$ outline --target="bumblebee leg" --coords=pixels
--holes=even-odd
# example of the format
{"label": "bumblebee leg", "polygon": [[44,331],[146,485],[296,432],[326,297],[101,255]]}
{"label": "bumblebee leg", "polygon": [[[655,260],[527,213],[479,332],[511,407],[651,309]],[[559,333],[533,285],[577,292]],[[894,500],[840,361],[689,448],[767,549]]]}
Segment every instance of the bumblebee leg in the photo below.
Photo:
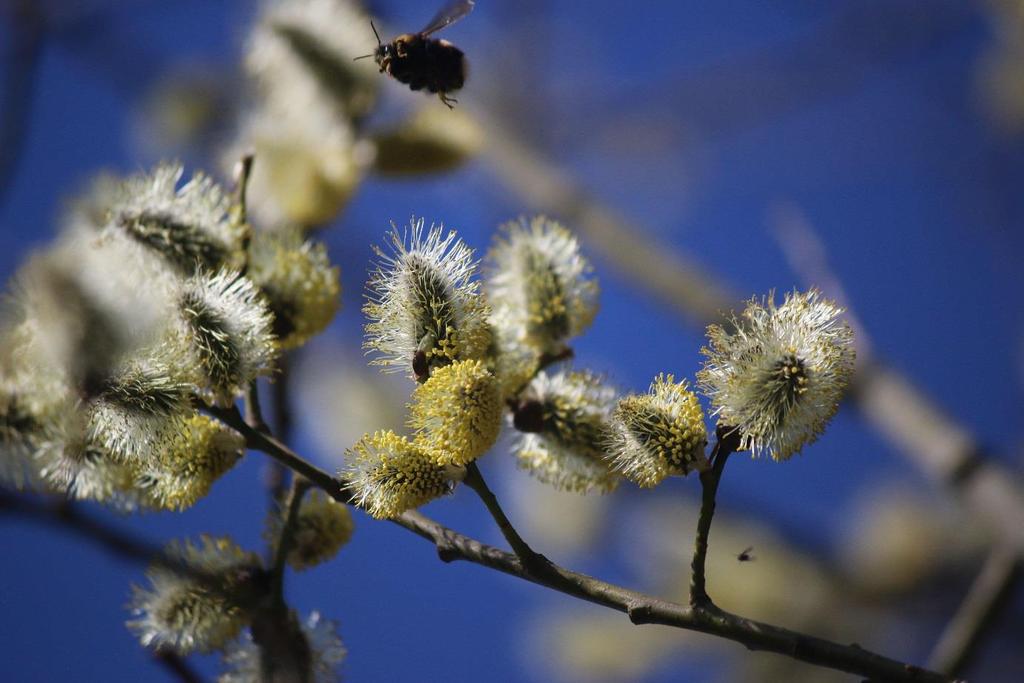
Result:
{"label": "bumblebee leg", "polygon": [[454,98],[449,97],[444,91],[439,91],[438,95],[443,104],[445,104],[449,109],[453,109],[453,103],[458,103],[458,101]]}

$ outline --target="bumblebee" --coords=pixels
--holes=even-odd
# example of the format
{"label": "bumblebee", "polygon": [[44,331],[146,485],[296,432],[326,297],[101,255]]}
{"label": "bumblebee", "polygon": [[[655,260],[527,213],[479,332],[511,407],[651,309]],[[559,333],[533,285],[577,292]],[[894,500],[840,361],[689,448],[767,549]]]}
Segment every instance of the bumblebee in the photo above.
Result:
{"label": "bumblebee", "polygon": [[461,50],[446,40],[429,38],[433,34],[465,17],[474,8],[475,0],[453,0],[441,9],[421,32],[398,35],[392,42],[386,44],[381,41],[375,27],[371,25],[378,42],[378,48],[374,53],[356,59],[373,56],[381,71],[409,86],[413,91],[424,90],[437,94],[443,103],[450,108],[457,101],[447,95],[463,86],[466,78],[466,61]]}

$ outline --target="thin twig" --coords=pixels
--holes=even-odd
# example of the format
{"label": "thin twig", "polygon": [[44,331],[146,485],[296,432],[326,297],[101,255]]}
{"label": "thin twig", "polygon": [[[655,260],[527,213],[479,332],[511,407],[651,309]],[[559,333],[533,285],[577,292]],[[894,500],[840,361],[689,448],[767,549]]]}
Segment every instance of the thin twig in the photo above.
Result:
{"label": "thin twig", "polygon": [[273,385],[273,413],[274,433],[276,437],[284,441],[290,440],[294,422],[291,407],[291,380],[292,376],[291,369],[294,363],[296,350],[279,358],[277,366],[277,373]]}
{"label": "thin twig", "polygon": [[257,430],[263,433],[270,434],[270,429],[262,414],[261,403],[259,393],[258,383],[255,379],[249,383],[243,396],[244,419],[247,424]]}
{"label": "thin twig", "polygon": [[161,548],[145,540],[114,528],[82,512],[75,506],[63,501],[56,503],[24,494],[16,494],[0,487],[0,512],[23,517],[27,519],[63,530],[72,531],[95,541],[113,555],[136,562],[149,562],[162,555]]}
{"label": "thin twig", "polygon": [[347,504],[351,503],[350,494],[341,482],[325,471],[307,461],[271,435],[249,425],[242,417],[236,408],[226,408],[204,406],[203,410],[212,416],[217,418],[240,433],[245,438],[247,447],[264,453],[272,457],[285,466],[304,477],[337,501]]}
{"label": "thin twig", "polygon": [[247,222],[247,197],[248,187],[254,163],[254,154],[250,151],[241,156],[234,169],[233,177],[234,183],[234,191],[233,198],[237,214],[236,219],[241,223]]}
{"label": "thin twig", "polygon": [[[945,676],[868,651],[856,645],[844,645],[733,615],[712,605],[697,610],[618,586],[551,564],[545,572],[537,573],[527,568],[519,556],[482,543],[445,527],[417,512],[408,512],[391,521],[434,543],[440,559],[448,562],[460,559],[491,568],[572,596],[627,613],[634,624],[654,623],[707,633],[738,642],[751,649],[775,652],[803,661],[880,680],[903,681],[950,681]],[[340,502],[354,504],[343,483],[305,460],[272,437],[247,425],[237,410],[207,409],[210,413],[223,419],[244,436],[249,447],[273,457],[308,479],[312,484]]]}
{"label": "thin twig", "polygon": [[184,683],[202,683],[202,679],[199,675],[188,663],[183,657],[172,651],[168,650],[158,650],[153,653],[153,658],[160,664]]}
{"label": "thin twig", "polygon": [[248,221],[248,213],[247,194],[255,156],[251,153],[246,153],[237,162],[234,171],[234,188],[232,213],[233,222],[242,230],[242,252],[246,255],[245,262],[242,270],[243,274],[247,271],[249,263],[249,252],[252,236],[252,228]]}
{"label": "thin twig", "polygon": [[25,494],[16,494],[0,487],[0,512],[14,515],[64,531],[69,531],[94,541],[113,555],[135,562],[139,562],[162,568],[219,590],[222,584],[222,577],[215,573],[210,573],[189,564],[146,540],[98,519],[80,509],[79,505],[67,500],[41,498]]}
{"label": "thin twig", "polygon": [[283,601],[283,581],[288,555],[292,547],[292,538],[301,505],[304,495],[311,485],[308,481],[297,475],[293,475],[291,486],[281,513],[283,518],[279,536],[276,540],[276,545],[271,572],[271,586],[275,597]]}
{"label": "thin twig", "polygon": [[739,437],[736,429],[719,426],[717,432],[717,440],[710,458],[713,467],[700,473],[700,480],[702,488],[702,502],[699,514],[694,553],[691,565],[692,572],[689,599],[691,607],[698,609],[710,607],[712,602],[706,590],[706,578],[705,567],[708,548],[710,530],[716,506],[717,491],[729,455],[739,447]]}
{"label": "thin twig", "polygon": [[[272,421],[274,427],[273,434],[280,440],[286,443],[290,441],[293,427],[293,418],[291,410],[291,371],[293,350],[290,354],[282,354],[278,361],[276,380],[271,384],[273,416]],[[271,462],[266,476],[267,486],[272,503],[276,503],[280,501],[283,495],[286,482],[286,468],[275,462]]]}
{"label": "thin twig", "polygon": [[520,536],[503,511],[495,496],[486,483],[476,463],[471,461],[466,467],[466,473],[463,483],[475,492],[483,502],[505,538],[515,553],[521,560],[525,569],[531,573],[544,573],[550,570],[552,563],[545,557],[534,551]]}
{"label": "thin twig", "polygon": [[993,626],[1002,611],[1011,603],[1010,596],[1017,585],[1020,577],[1020,556],[1011,549],[999,546],[989,553],[983,566],[954,617],[947,625],[929,659],[929,667],[950,676],[958,676],[965,670],[987,631]]}

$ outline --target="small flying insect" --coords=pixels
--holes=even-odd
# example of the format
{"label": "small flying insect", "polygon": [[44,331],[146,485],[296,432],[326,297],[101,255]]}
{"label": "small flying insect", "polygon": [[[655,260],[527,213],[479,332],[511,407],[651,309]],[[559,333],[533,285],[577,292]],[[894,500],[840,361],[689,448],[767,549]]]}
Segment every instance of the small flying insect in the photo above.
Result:
{"label": "small flying insect", "polygon": [[425,89],[432,93],[437,93],[443,103],[450,108],[458,101],[447,95],[463,86],[466,78],[466,62],[463,52],[448,41],[428,37],[465,17],[474,8],[475,0],[452,0],[440,10],[424,29],[417,33],[401,34],[389,43],[384,44],[371,21],[371,25],[378,42],[378,47],[373,54],[361,56],[355,59],[373,57],[378,65],[381,73],[386,73],[416,91]]}
{"label": "small flying insect", "polygon": [[753,546],[749,546],[737,555],[737,560],[741,562],[748,562],[756,560],[756,558],[753,554],[752,556]]}

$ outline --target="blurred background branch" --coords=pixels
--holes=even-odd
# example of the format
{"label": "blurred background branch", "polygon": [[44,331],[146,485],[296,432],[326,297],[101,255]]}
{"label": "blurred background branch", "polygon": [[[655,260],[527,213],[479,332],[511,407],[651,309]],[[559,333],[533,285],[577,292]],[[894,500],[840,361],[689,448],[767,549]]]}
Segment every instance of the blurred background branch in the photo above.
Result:
{"label": "blurred background branch", "polygon": [[946,627],[929,659],[929,667],[953,677],[960,677],[982,645],[985,636],[996,624],[1000,616],[1008,608],[1013,590],[1017,587],[1020,577],[1020,556],[1016,549],[996,546],[989,553],[982,567],[959,609]]}

